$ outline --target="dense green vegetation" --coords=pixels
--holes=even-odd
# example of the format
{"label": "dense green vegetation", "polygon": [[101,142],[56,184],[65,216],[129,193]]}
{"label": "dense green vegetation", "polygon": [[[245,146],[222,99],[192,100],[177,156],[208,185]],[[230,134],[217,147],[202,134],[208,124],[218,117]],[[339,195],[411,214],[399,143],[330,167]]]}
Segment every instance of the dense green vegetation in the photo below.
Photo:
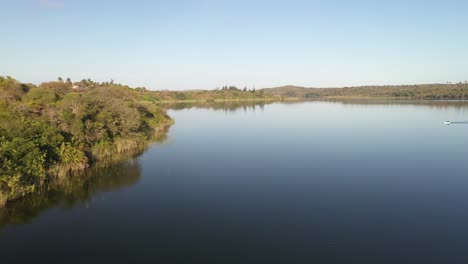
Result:
{"label": "dense green vegetation", "polygon": [[23,84],[9,77],[0,77],[0,206],[6,202],[36,191],[48,185],[48,183],[62,177],[79,173],[99,161],[111,158],[115,154],[126,152],[143,146],[160,131],[170,125],[172,121],[163,109],[143,98],[138,90],[111,83],[95,83],[90,80],[86,80],[73,84],[70,80],[44,83],[38,86],[30,84]]}
{"label": "dense green vegetation", "polygon": [[383,97],[407,99],[448,100],[464,100],[468,99],[468,85],[466,82],[462,83],[461,82],[456,84],[433,84],[413,85],[391,86],[366,86],[356,87],[334,88],[309,88],[294,86],[288,86],[265,89],[260,90],[268,95],[275,96],[297,98],[315,98],[338,97]]}

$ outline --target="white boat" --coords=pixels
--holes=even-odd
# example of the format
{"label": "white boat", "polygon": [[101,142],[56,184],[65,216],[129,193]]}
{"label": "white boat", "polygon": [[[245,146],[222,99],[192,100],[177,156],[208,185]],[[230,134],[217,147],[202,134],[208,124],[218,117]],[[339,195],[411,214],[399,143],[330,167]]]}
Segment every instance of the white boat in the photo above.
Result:
{"label": "white boat", "polygon": [[451,121],[445,121],[444,124],[447,125],[451,125]]}

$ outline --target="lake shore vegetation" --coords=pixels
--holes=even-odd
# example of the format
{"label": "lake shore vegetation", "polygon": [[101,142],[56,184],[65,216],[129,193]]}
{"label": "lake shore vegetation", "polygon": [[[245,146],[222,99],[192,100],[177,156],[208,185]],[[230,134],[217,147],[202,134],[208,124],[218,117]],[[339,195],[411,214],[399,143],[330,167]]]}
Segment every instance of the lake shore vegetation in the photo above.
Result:
{"label": "lake shore vegetation", "polygon": [[9,201],[37,191],[59,178],[79,174],[96,163],[139,148],[151,141],[158,133],[165,130],[173,122],[163,108],[141,98],[138,92],[128,87],[111,83],[96,85],[89,80],[82,81],[81,86],[73,84],[69,80],[43,83],[37,86],[30,84],[24,84],[10,77],[0,77],[0,207]]}
{"label": "lake shore vegetation", "polygon": [[252,105],[288,100],[348,98],[384,98],[442,100],[468,100],[468,83],[394,86],[371,86],[340,88],[309,88],[289,86],[257,90],[232,86],[225,86],[212,90],[166,91],[152,91],[142,87],[133,88],[111,82],[95,82],[88,78],[74,83],[69,78],[43,83],[39,85],[23,83],[10,77],[0,77],[0,207],[4,206],[7,202],[38,191],[65,177],[75,177],[94,165],[111,160],[115,157],[143,148],[150,142],[164,136],[173,121],[164,110],[180,103],[192,103],[194,107],[210,107],[223,109],[227,111]]}

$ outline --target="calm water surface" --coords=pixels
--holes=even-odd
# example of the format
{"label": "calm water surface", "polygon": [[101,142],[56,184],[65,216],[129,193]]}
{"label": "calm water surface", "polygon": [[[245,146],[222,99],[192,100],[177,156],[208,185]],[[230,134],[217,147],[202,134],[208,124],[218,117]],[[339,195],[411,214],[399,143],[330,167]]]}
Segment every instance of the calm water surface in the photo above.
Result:
{"label": "calm water surface", "polygon": [[177,123],[170,129],[168,141],[161,145],[154,145],[137,158],[95,172],[85,180],[70,181],[65,189],[31,197],[11,204],[0,213],[0,263],[169,263],[468,263],[468,125],[443,126],[445,120],[468,121],[468,104],[458,103],[316,102],[291,104],[275,103],[257,107],[223,108],[189,108],[168,111]]}

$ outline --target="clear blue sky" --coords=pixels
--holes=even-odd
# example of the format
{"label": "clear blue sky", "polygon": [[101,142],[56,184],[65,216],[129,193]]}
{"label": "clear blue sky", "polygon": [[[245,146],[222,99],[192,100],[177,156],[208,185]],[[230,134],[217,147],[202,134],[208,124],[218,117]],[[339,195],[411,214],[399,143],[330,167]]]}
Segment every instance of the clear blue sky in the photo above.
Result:
{"label": "clear blue sky", "polygon": [[242,0],[233,1],[211,0],[190,1],[186,0],[0,0],[1,6],[0,75],[9,75],[22,81],[37,83],[61,77],[70,77],[74,80],[89,78],[100,81],[111,80],[135,86],[145,86],[151,89],[210,89],[229,84],[259,88],[290,84],[319,87],[377,84],[403,84],[464,81],[468,79],[468,1],[395,0],[391,1],[313,0],[264,1]]}

